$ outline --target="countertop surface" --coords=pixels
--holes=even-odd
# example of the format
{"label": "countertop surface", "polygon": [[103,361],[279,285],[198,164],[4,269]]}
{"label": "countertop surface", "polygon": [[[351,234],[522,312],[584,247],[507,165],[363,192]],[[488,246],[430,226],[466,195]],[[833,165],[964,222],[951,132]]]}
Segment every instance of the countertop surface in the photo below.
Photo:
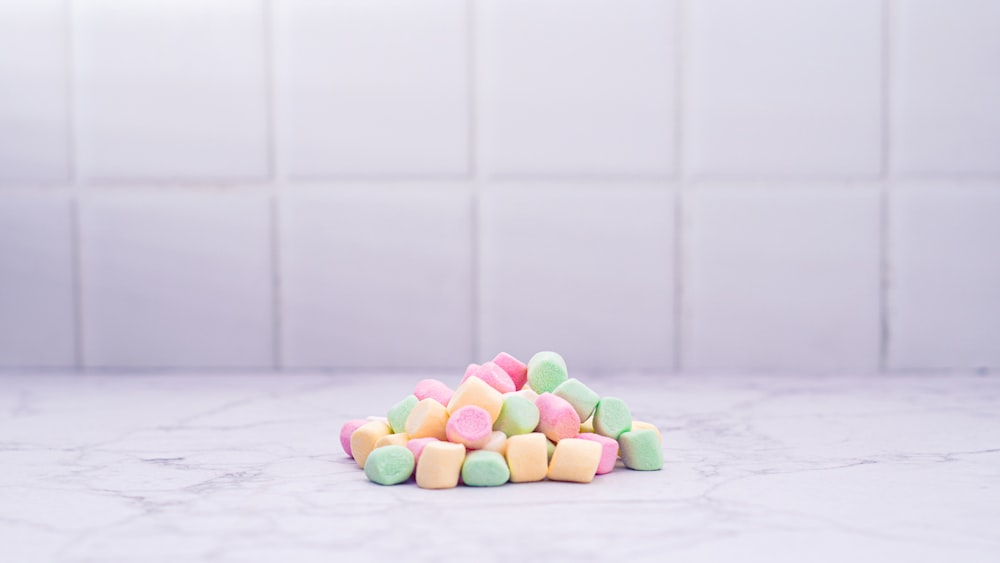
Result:
{"label": "countertop surface", "polygon": [[513,559],[683,561],[996,561],[1000,550],[1000,377],[925,375],[807,377],[746,375],[686,376],[621,376],[584,379],[599,392],[628,400],[635,417],[655,423],[663,430],[666,464],[661,472],[637,472],[621,468],[586,485],[551,482],[430,491],[409,484],[392,487],[374,486],[340,449],[337,430],[345,419],[382,414],[421,378],[440,374],[399,375],[75,374],[0,373],[0,558],[4,561],[325,561],[424,560],[509,561]]}

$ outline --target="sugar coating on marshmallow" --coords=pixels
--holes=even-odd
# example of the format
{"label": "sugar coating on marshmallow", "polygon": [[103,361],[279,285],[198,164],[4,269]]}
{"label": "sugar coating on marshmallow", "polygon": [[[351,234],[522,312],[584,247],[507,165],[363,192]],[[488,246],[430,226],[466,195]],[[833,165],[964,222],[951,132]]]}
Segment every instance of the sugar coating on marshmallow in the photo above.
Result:
{"label": "sugar coating on marshmallow", "polygon": [[370,481],[382,485],[395,485],[406,481],[414,473],[415,461],[413,453],[404,446],[392,445],[376,449],[369,455],[364,470],[366,476]]}
{"label": "sugar coating on marshmallow", "polygon": [[355,460],[361,468],[365,468],[365,463],[369,455],[375,448],[375,444],[383,437],[392,433],[391,427],[387,423],[380,420],[375,420],[366,423],[355,430],[351,436],[351,450]]}
{"label": "sugar coating on marshmallow", "polygon": [[467,405],[458,409],[451,414],[446,425],[446,436],[448,441],[462,444],[470,449],[479,449],[486,445],[491,438],[493,425],[489,413],[482,408],[475,405]]}
{"label": "sugar coating on marshmallow", "polygon": [[551,480],[584,483],[591,482],[600,463],[603,449],[599,443],[589,440],[574,438],[567,438],[557,443],[549,467],[547,477]]}
{"label": "sugar coating on marshmallow", "polygon": [[405,424],[408,417],[413,408],[418,404],[419,400],[415,395],[409,395],[390,408],[387,414],[387,418],[390,425],[395,433],[405,432]]}
{"label": "sugar coating on marshmallow", "polygon": [[492,361],[506,372],[513,382],[515,389],[519,390],[523,388],[527,381],[527,365],[521,362],[511,355],[505,352],[500,352]]}
{"label": "sugar coating on marshmallow", "polygon": [[491,420],[495,422],[500,413],[503,403],[503,395],[498,391],[476,376],[471,376],[466,381],[459,385],[447,407],[448,413],[453,413],[460,408],[469,405],[474,405],[484,409],[490,414]]}
{"label": "sugar coating on marshmallow", "polygon": [[563,358],[557,353],[549,351],[543,351],[535,354],[529,361],[527,375],[528,383],[533,390],[540,394],[547,392],[551,392],[568,378],[566,364]]}
{"label": "sugar coating on marshmallow", "polygon": [[418,463],[423,450],[427,443],[437,441],[439,439],[432,437],[424,437],[426,438],[411,439],[407,441],[406,446],[413,454],[416,461]]}
{"label": "sugar coating on marshmallow", "polygon": [[509,436],[533,432],[539,423],[539,409],[533,402],[522,396],[513,393],[504,395],[502,409],[492,428],[503,432]]}
{"label": "sugar coating on marshmallow", "polygon": [[427,443],[424,447],[416,467],[416,482],[419,487],[427,489],[437,489],[452,488],[458,485],[461,468],[465,458],[466,450],[463,445],[440,441]]}
{"label": "sugar coating on marshmallow", "polygon": [[493,451],[502,455],[505,455],[506,451],[506,446],[508,437],[503,431],[493,431],[487,443],[480,449],[484,450]]}
{"label": "sugar coating on marshmallow", "polygon": [[468,452],[461,470],[462,481],[465,485],[485,487],[504,485],[510,478],[510,471],[504,456],[496,452],[484,450]]}
{"label": "sugar coating on marshmallow", "polygon": [[394,433],[381,437],[375,444],[376,449],[390,445],[405,446],[408,441],[408,435],[405,433]]}
{"label": "sugar coating on marshmallow", "polygon": [[413,393],[419,400],[430,398],[436,400],[446,407],[454,392],[454,391],[441,381],[436,379],[425,379],[418,382]]}
{"label": "sugar coating on marshmallow", "polygon": [[623,432],[618,440],[621,451],[622,460],[627,468],[635,470],[660,470],[663,465],[663,452],[661,442],[655,431],[646,429]]}
{"label": "sugar coating on marshmallow", "polygon": [[631,426],[631,430],[637,430],[642,429],[653,430],[657,434],[662,444],[662,435],[659,429],[654,425],[650,423],[641,421],[633,420]]}
{"label": "sugar coating on marshmallow", "polygon": [[593,414],[600,399],[599,395],[587,386],[575,378],[570,378],[562,383],[551,392],[557,396],[564,399],[571,404],[576,411],[581,421],[589,419]]}
{"label": "sugar coating on marshmallow", "polygon": [[595,433],[611,438],[616,439],[624,432],[631,430],[631,414],[625,402],[615,397],[604,397],[599,402],[593,416],[593,425]]}
{"label": "sugar coating on marshmallow", "polygon": [[434,399],[423,399],[412,409],[405,423],[405,430],[410,439],[432,437],[442,440],[446,440],[446,426],[448,418],[447,408]]}
{"label": "sugar coating on marshmallow", "polygon": [[510,436],[507,441],[506,459],[510,472],[510,480],[515,483],[541,481],[546,477],[549,457],[547,450],[550,443],[541,432]]}
{"label": "sugar coating on marshmallow", "polygon": [[501,393],[514,392],[516,388],[509,375],[499,366],[493,362],[487,362],[481,365],[470,364],[467,369],[462,381],[463,383],[471,377],[478,377],[495,389]]}
{"label": "sugar coating on marshmallow", "polygon": [[341,428],[339,437],[342,448],[347,455],[353,458],[350,445],[351,436],[355,430],[369,421],[362,419],[352,419],[344,423]]}
{"label": "sugar coating on marshmallow", "polygon": [[549,393],[542,393],[536,401],[535,404],[539,411],[539,420],[537,429],[554,442],[558,442],[562,439],[575,437],[579,433],[580,419],[574,408],[566,400]]}
{"label": "sugar coating on marshmallow", "polygon": [[618,441],[595,433],[580,433],[577,438],[596,442],[602,446],[602,452],[600,461],[596,471],[596,475],[602,475],[610,472],[614,469],[618,456],[619,446]]}

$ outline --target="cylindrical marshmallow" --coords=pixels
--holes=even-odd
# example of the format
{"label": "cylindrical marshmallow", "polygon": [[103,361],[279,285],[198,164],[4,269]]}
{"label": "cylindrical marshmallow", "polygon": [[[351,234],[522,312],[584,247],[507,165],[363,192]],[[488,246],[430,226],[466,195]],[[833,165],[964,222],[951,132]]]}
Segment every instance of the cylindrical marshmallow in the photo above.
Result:
{"label": "cylindrical marshmallow", "polygon": [[463,383],[471,377],[478,377],[495,389],[501,393],[514,392],[516,388],[509,375],[499,366],[493,362],[487,362],[478,367],[476,364],[470,364],[467,369],[462,381]]}
{"label": "cylindrical marshmallow", "polygon": [[466,450],[464,445],[447,442],[438,441],[427,443],[424,447],[416,471],[416,482],[419,487],[427,489],[437,489],[452,488],[458,485],[461,468],[465,458]]}
{"label": "cylindrical marshmallow", "polygon": [[419,402],[418,398],[414,395],[409,395],[391,407],[387,414],[387,419],[394,433],[400,433],[405,431],[405,423],[411,411]]}
{"label": "cylindrical marshmallow", "polygon": [[482,408],[490,414],[491,420],[495,422],[501,410],[503,403],[503,395],[477,376],[473,376],[458,386],[447,408],[449,413],[453,413],[460,408],[469,405],[474,405]]}
{"label": "cylindrical marshmallow", "polygon": [[547,450],[550,443],[543,434],[537,433],[522,434],[509,437],[507,441],[506,459],[511,475],[510,480],[515,483],[540,481],[544,479],[547,473],[549,456]]}
{"label": "cylindrical marshmallow", "polygon": [[551,480],[585,483],[590,483],[595,475],[601,459],[602,451],[602,446],[596,442],[574,438],[567,438],[558,443],[549,465],[547,477]]}
{"label": "cylindrical marshmallow", "polygon": [[500,352],[492,361],[503,369],[510,377],[514,385],[515,389],[519,390],[523,388],[527,381],[527,365],[521,362],[511,355],[505,352]]}
{"label": "cylindrical marshmallow", "polygon": [[413,474],[415,463],[413,453],[405,447],[393,445],[375,449],[368,457],[364,470],[366,476],[370,481],[382,485],[394,485],[406,481]]}
{"label": "cylindrical marshmallow", "polygon": [[596,433],[610,438],[617,439],[624,432],[631,430],[631,414],[625,402],[620,399],[613,397],[604,397],[599,402],[593,416],[593,426]]}
{"label": "cylindrical marshmallow", "polygon": [[514,393],[504,395],[504,401],[499,415],[492,428],[503,432],[509,436],[533,432],[539,423],[539,409],[533,402],[520,395]]}
{"label": "cylindrical marshmallow", "polygon": [[467,405],[453,412],[448,420],[446,427],[446,434],[448,441],[462,444],[470,449],[480,449],[489,442],[492,432],[492,421],[489,413],[483,408],[473,405]]}
{"label": "cylindrical marshmallow", "polygon": [[554,442],[558,442],[562,439],[575,437],[579,433],[580,425],[580,419],[574,408],[565,400],[550,393],[542,393],[535,403],[539,411],[539,417],[538,430],[543,433]]}
{"label": "cylindrical marshmallow", "polygon": [[468,486],[499,486],[504,484],[510,479],[510,472],[505,459],[501,454],[492,451],[480,450],[467,453],[461,472],[462,482]]}
{"label": "cylindrical marshmallow", "polygon": [[355,460],[361,468],[364,468],[366,460],[370,453],[375,449],[375,445],[379,439],[392,433],[391,428],[387,423],[379,420],[375,420],[366,423],[353,432],[351,436],[351,450]]}
{"label": "cylindrical marshmallow", "polygon": [[552,392],[556,387],[568,378],[566,364],[563,358],[555,352],[545,351],[536,353],[529,361],[527,375],[528,383],[532,389],[538,393]]}
{"label": "cylindrical marshmallow", "polygon": [[442,440],[447,440],[445,428],[448,418],[448,410],[435,399],[423,399],[412,409],[405,423],[405,429],[410,439],[432,437]]}
{"label": "cylindrical marshmallow", "polygon": [[444,406],[448,405],[454,392],[447,385],[440,381],[435,379],[424,379],[417,383],[414,391],[414,395],[419,400],[430,398],[436,400]]}

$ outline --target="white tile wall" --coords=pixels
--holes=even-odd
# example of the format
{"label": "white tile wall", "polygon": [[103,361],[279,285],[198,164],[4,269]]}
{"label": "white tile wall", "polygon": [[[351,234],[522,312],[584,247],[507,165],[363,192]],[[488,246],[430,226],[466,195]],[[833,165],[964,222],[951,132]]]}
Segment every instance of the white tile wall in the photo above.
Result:
{"label": "white tile wall", "polygon": [[889,357],[891,367],[900,369],[979,368],[1000,366],[1000,182],[966,185],[952,181],[933,184],[910,184],[893,191],[889,233],[891,271]]}
{"label": "white tile wall", "polygon": [[993,0],[424,0],[146,0],[0,0],[0,366],[114,368],[461,368],[504,349],[525,358],[541,347],[563,351],[574,369],[865,371],[998,368],[997,200],[1000,193],[1000,7]]}
{"label": "white tile wall", "polygon": [[892,3],[895,16],[891,34],[894,69],[891,75],[893,150],[891,158],[896,172],[902,175],[1000,175],[1000,3],[993,0],[905,0]]}
{"label": "white tile wall", "polygon": [[75,318],[74,307],[75,283],[72,238],[72,212],[70,199],[63,194],[11,195],[0,200],[0,367],[40,366],[45,367],[74,367],[76,363],[75,350]]}
{"label": "white tile wall", "polygon": [[670,176],[674,172],[676,4],[673,0],[483,0],[477,3],[477,68],[483,167],[492,176],[504,177],[519,176]]}
{"label": "white tile wall", "polygon": [[461,368],[471,360],[473,337],[471,328],[472,286],[472,204],[468,191],[459,186],[408,186],[404,188],[356,186],[345,188],[326,188],[330,193],[293,195],[285,199],[281,211],[281,239],[284,364],[293,367],[336,367]]}
{"label": "white tile wall", "polygon": [[484,193],[481,210],[479,271],[481,339],[479,362],[503,349],[525,361],[537,350],[557,350],[566,357],[570,367],[602,370],[673,369],[673,298],[674,192],[666,186],[609,186],[501,186]]}
{"label": "white tile wall", "polygon": [[335,176],[450,176],[467,174],[469,167],[469,64],[466,0],[429,0],[414,2],[407,0],[296,0],[275,3],[275,41],[280,157],[287,177],[316,178]]}
{"label": "white tile wall", "polygon": [[87,196],[81,203],[82,286],[84,362],[87,367],[241,367],[270,368],[274,365],[273,309],[270,210],[266,196],[225,193],[187,193],[180,191],[123,192],[133,188],[125,187],[108,193]]}
{"label": "white tile wall", "polygon": [[130,0],[91,0],[72,3],[76,109],[76,144],[80,175],[88,180],[221,180],[262,179],[268,175],[268,124],[263,1],[242,0],[176,0],[169,2],[137,2]]}
{"label": "white tile wall", "polygon": [[683,336],[685,365],[692,368],[737,368],[793,370],[812,369],[874,371],[879,361],[879,294],[880,290],[879,193],[875,186],[818,186],[758,187],[730,186],[703,186],[685,196],[686,216]]}
{"label": "white tile wall", "polygon": [[0,0],[0,183],[62,181],[69,179],[69,89],[66,9],[63,0]]}
{"label": "white tile wall", "polygon": [[685,167],[694,177],[876,177],[881,171],[882,4],[872,0],[816,0],[808,3],[795,0],[700,0],[686,3],[684,85]]}

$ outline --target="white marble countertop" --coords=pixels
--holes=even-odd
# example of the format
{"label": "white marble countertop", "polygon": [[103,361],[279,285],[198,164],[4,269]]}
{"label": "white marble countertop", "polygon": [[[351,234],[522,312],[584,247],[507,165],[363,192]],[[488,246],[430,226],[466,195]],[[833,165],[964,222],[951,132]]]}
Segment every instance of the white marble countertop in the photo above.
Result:
{"label": "white marble countertop", "polygon": [[313,561],[426,560],[509,561],[517,557],[588,560],[695,561],[996,561],[1000,555],[1000,378],[993,376],[909,376],[804,378],[788,376],[626,376],[587,380],[597,391],[626,398],[636,417],[658,424],[664,430],[666,466],[660,473],[618,470],[587,485],[547,482],[482,489],[422,490],[411,484],[391,487],[374,486],[340,449],[337,430],[344,419],[380,413],[408,392],[420,376],[363,375],[74,375],[0,373],[0,559],[6,562],[59,561]]}

